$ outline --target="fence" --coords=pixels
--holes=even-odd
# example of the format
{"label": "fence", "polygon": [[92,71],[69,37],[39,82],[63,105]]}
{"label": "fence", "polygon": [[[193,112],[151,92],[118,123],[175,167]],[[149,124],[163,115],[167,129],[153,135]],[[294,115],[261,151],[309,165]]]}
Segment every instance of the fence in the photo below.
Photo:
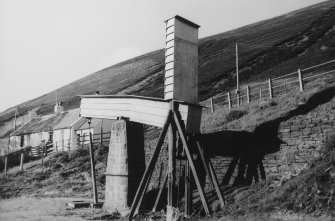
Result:
{"label": "fence", "polygon": [[[110,132],[104,132],[106,133],[93,134],[93,144],[98,144],[96,143],[104,144],[109,143],[110,137]],[[71,149],[71,141],[70,139],[66,139],[64,140],[55,142],[55,151],[67,151]],[[83,135],[84,136],[78,136],[76,144],[77,147],[81,147],[82,148],[90,142],[88,133]]]}
{"label": "fence", "polygon": [[252,102],[275,98],[273,97],[286,94],[290,91],[297,90],[300,92],[310,89],[314,87],[313,83],[322,80],[326,80],[328,76],[334,81],[335,65],[335,59],[327,62],[306,68],[302,69],[298,69],[297,71],[277,77],[273,78],[269,78],[268,80],[254,84],[245,86],[240,89],[239,92],[227,92],[216,95],[212,97],[208,100],[204,102],[202,102],[205,107],[210,109],[211,113],[214,113],[215,109],[215,105],[219,105],[226,106],[230,109],[234,107],[238,107],[244,104],[248,104]]}

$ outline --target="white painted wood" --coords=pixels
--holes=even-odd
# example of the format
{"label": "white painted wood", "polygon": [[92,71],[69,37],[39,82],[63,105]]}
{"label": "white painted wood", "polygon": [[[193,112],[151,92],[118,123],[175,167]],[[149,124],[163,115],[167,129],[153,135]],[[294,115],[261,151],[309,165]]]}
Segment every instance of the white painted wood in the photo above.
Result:
{"label": "white painted wood", "polygon": [[172,47],[167,49],[166,48],[165,55],[165,56],[172,55],[174,52],[174,47]]}
{"label": "white painted wood", "polygon": [[173,98],[173,92],[166,92],[164,98],[165,100],[169,100]]}
{"label": "white painted wood", "polygon": [[[110,98],[106,97],[107,98],[82,98],[80,109],[81,111],[80,113],[82,117],[84,117],[114,119],[118,117],[122,117],[129,118],[130,121],[151,125],[162,127],[166,119],[168,112],[170,109],[170,104],[168,101],[160,100],[155,100],[139,98],[135,98],[131,97]],[[196,128],[192,126],[193,127],[189,127],[193,124],[192,120],[200,123],[200,117],[191,120],[188,118],[192,116],[188,114],[190,113],[192,114],[191,109],[201,113],[201,107],[189,106],[185,104],[180,104],[179,110],[188,132],[198,132],[200,127]],[[166,94],[167,97],[172,95]],[[195,123],[196,126],[201,124]]]}
{"label": "white painted wood", "polygon": [[166,78],[165,79],[165,85],[168,85],[173,84],[173,76]]}
{"label": "white painted wood", "polygon": [[174,17],[172,18],[167,20],[166,23],[166,27],[168,27],[174,25],[175,18]]}
{"label": "white painted wood", "polygon": [[166,44],[166,48],[170,48],[174,46],[174,41],[168,41]]}
{"label": "white painted wood", "polygon": [[166,38],[166,42],[167,42],[174,39],[174,33],[171,33],[167,35]]}
{"label": "white painted wood", "polygon": [[173,69],[174,68],[174,64],[172,61],[171,63],[167,63],[165,66],[165,70]]}
{"label": "white painted wood", "polygon": [[172,69],[165,72],[165,78],[167,78],[173,76],[174,72],[174,70]]}
{"label": "white painted wood", "polygon": [[174,61],[174,54],[173,54],[166,56],[165,63],[172,62]]}
{"label": "white painted wood", "polygon": [[165,93],[173,91],[173,84],[169,85],[166,85],[165,88]]}
{"label": "white painted wood", "polygon": [[173,25],[169,27],[167,27],[166,32],[166,34],[169,34],[174,32],[174,25]]}

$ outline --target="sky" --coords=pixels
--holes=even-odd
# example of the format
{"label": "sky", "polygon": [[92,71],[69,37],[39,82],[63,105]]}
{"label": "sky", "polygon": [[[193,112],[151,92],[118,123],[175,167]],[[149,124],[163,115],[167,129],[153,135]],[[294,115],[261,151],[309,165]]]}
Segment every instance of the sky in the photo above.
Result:
{"label": "sky", "polygon": [[0,0],[0,112],[28,100],[36,98],[78,79],[124,60],[164,47],[165,37],[165,20],[177,14],[201,26],[199,33],[200,38],[220,33],[262,20],[273,17],[323,1],[324,0],[164,0],[23,0]]}

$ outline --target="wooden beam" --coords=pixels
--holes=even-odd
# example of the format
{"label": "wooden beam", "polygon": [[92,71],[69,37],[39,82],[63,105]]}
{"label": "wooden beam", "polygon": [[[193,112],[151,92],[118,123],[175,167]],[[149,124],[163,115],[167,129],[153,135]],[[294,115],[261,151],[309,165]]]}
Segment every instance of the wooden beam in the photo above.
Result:
{"label": "wooden beam", "polygon": [[97,204],[98,202],[97,190],[96,183],[95,167],[94,156],[93,147],[92,134],[90,130],[89,134],[90,146],[90,154],[91,170],[92,182],[93,190],[94,204]]}
{"label": "wooden beam", "polygon": [[181,124],[180,116],[177,115],[177,112],[173,112],[174,119],[173,123],[175,123],[177,127],[179,134],[183,144],[186,155],[188,159],[189,164],[198,189],[203,206],[206,213],[206,215],[210,215],[210,213],[207,201],[205,195],[203,187],[202,187],[200,182],[199,177],[195,168],[195,167],[192,156],[191,155],[190,150],[187,143],[185,136],[185,131]]}
{"label": "wooden beam", "polygon": [[192,202],[191,187],[191,173],[189,163],[186,159],[185,172],[185,208],[184,217],[189,218],[191,215]]}
{"label": "wooden beam", "polygon": [[225,201],[219,186],[217,177],[214,170],[213,166],[209,158],[198,140],[196,140],[196,145],[197,143],[198,150],[200,153],[201,157],[203,160],[204,165],[206,165],[205,168],[207,168],[206,171],[209,177],[212,182],[212,184],[216,191],[220,202],[221,208],[223,208],[225,204]]}
{"label": "wooden beam", "polygon": [[153,207],[152,212],[156,212],[157,207],[163,191],[166,184],[168,178],[168,174],[167,173],[162,184],[161,188],[160,188],[157,196]]}
{"label": "wooden beam", "polygon": [[143,200],[145,194],[148,188],[150,181],[151,178],[154,170],[152,170],[149,177],[146,182],[146,184],[144,190],[143,192],[142,190],[141,196],[139,200],[139,202],[136,208],[134,215],[137,215],[140,209],[141,204]]}
{"label": "wooden beam", "polygon": [[[169,130],[168,133],[168,191],[167,204],[171,209],[174,205],[174,189],[175,184],[176,162],[176,129],[174,124],[170,124]],[[171,101],[171,108],[173,114],[175,102]]]}
{"label": "wooden beam", "polygon": [[148,165],[141,180],[140,184],[138,188],[132,204],[131,209],[129,216],[129,220],[131,221],[133,217],[138,204],[140,199],[140,194],[144,191],[145,185],[150,174],[152,170],[153,170],[158,158],[166,133],[168,128],[171,123],[172,114],[171,111],[169,111],[163,128],[160,134],[156,147]]}

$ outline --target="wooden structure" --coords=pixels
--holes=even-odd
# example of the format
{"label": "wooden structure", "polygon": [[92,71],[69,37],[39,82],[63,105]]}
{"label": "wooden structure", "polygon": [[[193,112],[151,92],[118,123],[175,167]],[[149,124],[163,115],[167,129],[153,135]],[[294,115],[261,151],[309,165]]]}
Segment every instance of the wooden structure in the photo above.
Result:
{"label": "wooden structure", "polygon": [[[161,187],[154,205],[153,211],[155,211],[166,182],[168,190],[167,211],[167,220],[171,220],[172,208],[176,206],[175,200],[176,168],[176,159],[182,159],[186,160],[185,177],[185,216],[189,216],[191,211],[191,187],[190,182],[192,174],[199,192],[203,208],[208,216],[210,212],[205,193],[199,179],[199,174],[193,158],[193,154],[198,154],[208,176],[211,186],[216,192],[222,207],[224,202],[213,167],[198,139],[200,132],[200,125],[202,108],[198,103],[198,30],[199,26],[179,16],[166,20],[166,40],[164,94],[164,99],[125,95],[86,95],[81,97],[80,116],[86,118],[123,119],[138,123],[151,125],[163,128],[157,142],[156,147],[140,181],[135,195],[132,202],[129,217],[129,221],[137,214],[148,186],[164,142],[164,138],[168,133],[168,171],[164,183]],[[118,184],[110,180],[116,180],[120,177],[128,177],[125,170],[129,165],[117,165],[120,161],[114,160],[121,158],[122,162],[128,163],[126,152],[128,141],[128,137],[121,134],[127,133],[123,130],[114,133],[122,136],[111,138],[110,150],[117,151],[112,141],[118,142],[127,139],[118,146],[121,150],[117,158],[109,155],[114,153],[109,152],[107,170],[114,172],[106,175],[106,193],[105,202],[110,199],[106,197],[114,194],[107,193],[107,189]],[[94,161],[91,166],[94,177]],[[93,188],[95,192],[95,181],[93,177]],[[119,179],[123,181],[119,185],[123,185],[126,179]],[[115,168],[111,170],[109,163]],[[119,190],[116,194],[123,194]],[[115,175],[114,171],[121,172]],[[177,142],[178,138],[182,142]]]}

